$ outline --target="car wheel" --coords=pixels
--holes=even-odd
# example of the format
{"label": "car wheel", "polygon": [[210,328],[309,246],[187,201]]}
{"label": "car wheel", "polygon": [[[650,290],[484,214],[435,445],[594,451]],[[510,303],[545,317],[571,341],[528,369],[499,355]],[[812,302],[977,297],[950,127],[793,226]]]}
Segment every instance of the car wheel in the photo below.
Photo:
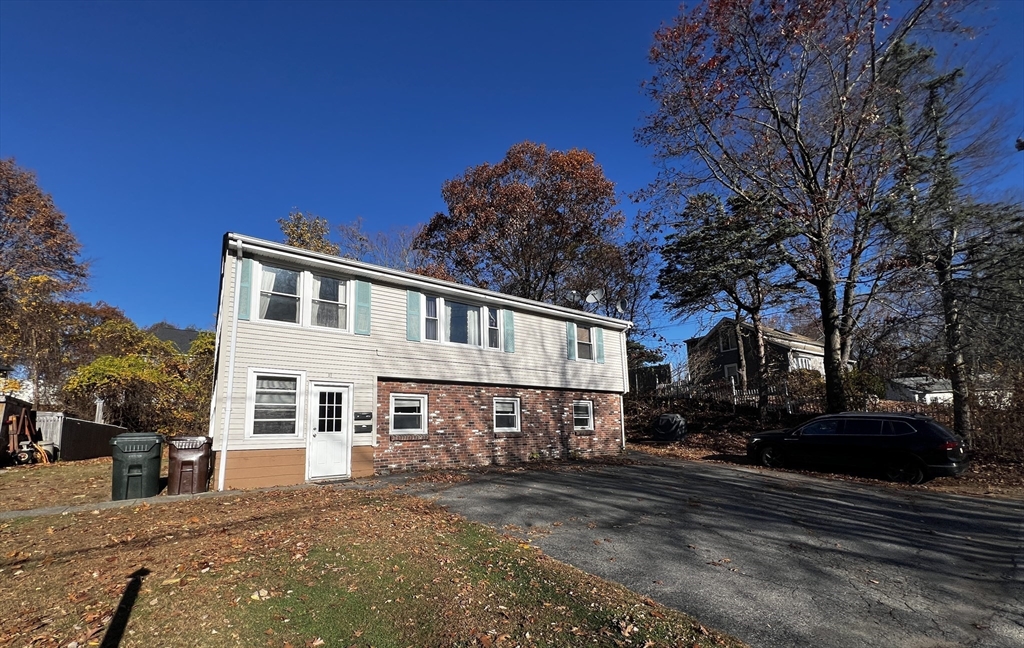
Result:
{"label": "car wheel", "polygon": [[885,473],[886,477],[891,481],[899,483],[914,484],[919,484],[925,481],[925,473],[921,463],[914,459],[908,458],[893,461],[887,467]]}
{"label": "car wheel", "polygon": [[758,455],[761,465],[771,468],[782,468],[784,463],[782,453],[776,446],[770,445],[766,445],[760,449]]}

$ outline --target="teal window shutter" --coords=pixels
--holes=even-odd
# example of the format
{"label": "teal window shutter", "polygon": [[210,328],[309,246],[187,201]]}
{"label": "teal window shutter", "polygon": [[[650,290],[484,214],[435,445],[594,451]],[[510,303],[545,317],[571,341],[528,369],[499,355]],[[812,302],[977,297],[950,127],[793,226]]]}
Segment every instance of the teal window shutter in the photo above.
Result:
{"label": "teal window shutter", "polygon": [[238,320],[250,320],[251,286],[252,264],[252,259],[243,258],[241,264],[239,290],[240,292],[238,302],[239,307],[238,316]]}
{"label": "teal window shutter", "polygon": [[566,322],[567,360],[577,360],[576,330],[576,325],[572,322]]}
{"label": "teal window shutter", "polygon": [[356,303],[355,308],[355,318],[354,333],[360,335],[370,335],[371,325],[371,285],[369,282],[357,280],[355,283]]}
{"label": "teal window shutter", "polygon": [[594,334],[594,338],[596,362],[602,365],[605,361],[604,346],[603,333],[603,329],[594,327],[592,330]]}
{"label": "teal window shutter", "polygon": [[421,296],[419,292],[411,290],[407,290],[407,340],[412,341],[421,341],[421,334],[420,330],[421,324]]}
{"label": "teal window shutter", "polygon": [[514,316],[514,312],[507,309],[503,311],[504,324],[504,352],[509,353],[515,353],[515,337]]}

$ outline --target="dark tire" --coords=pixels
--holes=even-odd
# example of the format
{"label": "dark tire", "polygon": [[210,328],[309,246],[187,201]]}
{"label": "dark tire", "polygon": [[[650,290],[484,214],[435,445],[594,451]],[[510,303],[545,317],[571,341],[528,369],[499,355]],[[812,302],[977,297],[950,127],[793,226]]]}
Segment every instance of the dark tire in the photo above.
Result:
{"label": "dark tire", "polygon": [[920,462],[915,459],[909,458],[893,460],[885,469],[885,475],[887,479],[894,482],[914,485],[923,483],[926,478],[924,469]]}
{"label": "dark tire", "polygon": [[758,452],[759,463],[765,467],[774,468],[782,468],[784,464],[782,453],[779,448],[773,445],[765,445]]}

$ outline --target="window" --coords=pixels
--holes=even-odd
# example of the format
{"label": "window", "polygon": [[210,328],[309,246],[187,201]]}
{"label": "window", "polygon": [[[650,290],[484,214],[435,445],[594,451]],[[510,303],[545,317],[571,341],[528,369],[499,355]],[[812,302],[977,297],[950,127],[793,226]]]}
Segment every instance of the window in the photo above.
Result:
{"label": "window", "polygon": [[882,425],[883,421],[880,419],[849,419],[845,421],[844,432],[845,435],[866,436],[864,435],[877,436],[882,433]]}
{"label": "window", "polygon": [[501,345],[500,327],[499,322],[500,312],[498,308],[488,307],[487,310],[488,319],[487,334],[487,344],[488,348],[498,349]]}
{"label": "window", "polygon": [[574,430],[594,430],[593,409],[593,405],[592,401],[573,401],[573,420]]}
{"label": "window", "polygon": [[257,374],[255,380],[252,435],[297,435],[298,378],[293,376],[280,376]]}
{"label": "window", "polygon": [[311,314],[311,321],[313,325],[344,330],[347,329],[347,281],[313,274],[313,284]]}
{"label": "window", "polygon": [[423,395],[391,395],[391,402],[390,429],[391,434],[427,434],[426,422],[427,396]]}
{"label": "window", "polygon": [[425,305],[424,320],[425,324],[424,329],[424,337],[428,340],[438,340],[439,323],[438,316],[438,298],[433,296],[425,296]]}
{"label": "window", "polygon": [[518,398],[494,398],[494,432],[520,432],[520,403]]}
{"label": "window", "polygon": [[260,319],[299,323],[299,294],[300,272],[263,265],[260,286],[260,306],[259,315]]}
{"label": "window", "polygon": [[576,325],[577,347],[577,358],[584,360],[594,360],[592,337],[592,328]]}
{"label": "window", "polygon": [[726,380],[737,379],[739,378],[738,364],[728,364],[724,366],[724,375]]}
{"label": "window", "polygon": [[835,420],[824,420],[810,423],[799,431],[802,436],[813,436],[834,435],[838,433],[839,421]]}
{"label": "window", "polygon": [[723,328],[719,330],[720,351],[727,351],[737,349],[736,334],[735,329],[728,328]]}
{"label": "window", "polygon": [[445,300],[445,341],[455,343],[480,346],[481,342],[480,333],[480,308],[462,303]]}
{"label": "window", "polygon": [[[423,295],[420,310],[414,310],[415,301],[410,303],[409,317],[422,319],[422,340],[435,341],[472,346],[500,349],[502,344],[502,310],[459,302],[432,295]],[[419,334],[414,331],[409,339],[419,341]],[[410,330],[415,331],[416,325],[410,323]]]}

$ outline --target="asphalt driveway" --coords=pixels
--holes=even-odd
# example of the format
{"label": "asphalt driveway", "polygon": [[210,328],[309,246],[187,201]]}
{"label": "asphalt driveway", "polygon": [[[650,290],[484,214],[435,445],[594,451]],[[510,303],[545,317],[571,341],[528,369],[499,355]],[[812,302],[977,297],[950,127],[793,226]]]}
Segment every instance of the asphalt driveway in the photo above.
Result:
{"label": "asphalt driveway", "polygon": [[927,494],[729,466],[657,459],[635,465],[477,473],[469,481],[447,486],[419,486],[423,494],[465,516],[530,540],[548,555],[624,585],[759,647],[795,646],[852,647],[1024,646],[1024,503]]}

